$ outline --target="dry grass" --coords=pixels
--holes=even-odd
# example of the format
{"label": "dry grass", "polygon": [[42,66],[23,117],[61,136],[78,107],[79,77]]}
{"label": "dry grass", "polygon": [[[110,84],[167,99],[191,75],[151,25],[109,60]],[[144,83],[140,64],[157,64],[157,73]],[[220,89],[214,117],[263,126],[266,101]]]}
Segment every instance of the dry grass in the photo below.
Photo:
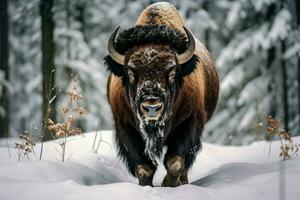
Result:
{"label": "dry grass", "polygon": [[51,132],[52,136],[54,139],[58,139],[58,143],[61,148],[61,151],[62,161],[66,161],[65,160],[67,137],[76,135],[80,135],[82,134],[82,130],[81,129],[77,127],[76,121],[80,118],[82,118],[87,112],[85,109],[80,106],[80,103],[83,98],[83,96],[79,93],[78,86],[78,76],[74,75],[76,76],[72,76],[71,89],[64,94],[68,97],[68,102],[62,107],[60,111],[63,113],[64,118],[63,122],[54,122],[53,120],[49,119],[48,119],[47,123],[47,127],[50,132]]}
{"label": "dry grass", "polygon": [[267,136],[269,136],[271,140],[270,141],[275,137],[277,137],[280,139],[281,143],[281,151],[279,157],[282,157],[283,160],[287,160],[292,158],[297,155],[298,150],[299,152],[300,144],[295,143],[289,134],[282,126],[282,122],[279,120],[275,119],[271,116],[267,116],[265,120],[265,126],[264,126],[266,130]]}
{"label": "dry grass", "polygon": [[27,131],[25,131],[22,135],[21,133],[19,137],[21,141],[22,142],[15,142],[15,147],[18,151],[18,161],[20,161],[22,155],[26,156],[29,160],[29,154],[34,153],[34,147],[36,144],[36,143],[32,135]]}

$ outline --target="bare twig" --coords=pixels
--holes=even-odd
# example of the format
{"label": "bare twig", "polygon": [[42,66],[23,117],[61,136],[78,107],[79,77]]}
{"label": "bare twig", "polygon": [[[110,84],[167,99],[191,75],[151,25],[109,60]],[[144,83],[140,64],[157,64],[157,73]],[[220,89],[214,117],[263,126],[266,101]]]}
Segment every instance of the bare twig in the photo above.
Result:
{"label": "bare twig", "polygon": [[269,155],[270,157],[271,152],[271,148],[272,138],[270,138],[269,145],[268,157]]}
{"label": "bare twig", "polygon": [[63,149],[62,160],[64,163],[65,159],[66,147],[67,135],[64,136]]}
{"label": "bare twig", "polygon": [[10,159],[12,156],[11,155],[10,146],[9,148],[8,136],[6,139],[6,143],[8,152]]}
{"label": "bare twig", "polygon": [[24,150],[19,150],[18,148],[18,160],[19,162],[23,151]]}
{"label": "bare twig", "polygon": [[95,153],[95,146],[98,135],[99,130],[100,132],[101,125],[101,121],[99,120],[95,134],[94,141],[93,139],[93,144],[92,148]]}
{"label": "bare twig", "polygon": [[111,144],[106,141],[102,139],[102,132],[100,132],[100,140],[99,138],[97,146],[94,152],[97,153],[98,153],[99,147],[100,149],[100,144],[103,143],[109,145],[111,149],[112,149],[112,148]]}
{"label": "bare twig", "polygon": [[44,143],[43,138],[41,142],[41,147],[40,151],[39,160],[42,160],[43,148]]}

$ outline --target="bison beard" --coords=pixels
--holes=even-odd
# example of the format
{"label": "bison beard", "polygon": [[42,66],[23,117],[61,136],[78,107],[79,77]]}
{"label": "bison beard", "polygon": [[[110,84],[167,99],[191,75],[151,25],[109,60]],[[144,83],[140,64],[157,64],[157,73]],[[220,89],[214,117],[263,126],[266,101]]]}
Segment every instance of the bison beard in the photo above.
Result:
{"label": "bison beard", "polygon": [[149,156],[149,157],[154,165],[157,165],[164,145],[164,131],[165,125],[163,121],[158,121],[148,122],[144,120],[138,115],[140,125],[140,129],[143,139],[145,143],[145,148],[144,153]]}

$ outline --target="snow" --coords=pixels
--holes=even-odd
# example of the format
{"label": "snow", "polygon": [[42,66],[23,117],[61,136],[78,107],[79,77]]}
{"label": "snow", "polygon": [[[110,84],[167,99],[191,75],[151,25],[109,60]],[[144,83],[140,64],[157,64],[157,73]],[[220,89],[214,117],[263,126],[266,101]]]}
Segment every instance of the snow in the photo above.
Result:
{"label": "snow", "polygon": [[232,89],[242,83],[243,80],[245,76],[244,71],[242,67],[238,65],[230,71],[223,79],[221,83],[221,90],[222,94],[220,95],[228,96]]}
{"label": "snow", "polygon": [[300,42],[297,42],[291,46],[286,52],[284,55],[284,58],[287,59],[293,56],[298,54],[299,57],[300,55]]}
{"label": "snow", "polygon": [[269,36],[272,41],[275,42],[279,39],[283,40],[284,39],[288,36],[288,32],[290,31],[291,27],[290,23],[292,16],[289,10],[285,9],[282,9],[276,16],[273,24],[269,33]]}
{"label": "snow", "polygon": [[[214,31],[217,31],[219,27],[218,26],[214,20],[213,20],[208,12],[202,9],[200,9],[195,15],[194,17],[198,19],[197,25],[198,27],[205,30],[210,29]],[[191,25],[194,21],[190,19],[189,21]]]}
{"label": "snow", "polygon": [[269,5],[273,3],[274,3],[275,0],[252,0],[252,4],[254,7],[256,12],[260,12],[264,7]]}
{"label": "snow", "polygon": [[238,2],[234,2],[231,7],[229,12],[228,13],[226,20],[226,22],[225,22],[228,27],[228,28],[232,29],[236,26],[239,21],[239,19],[241,16],[241,12],[242,8],[241,7],[241,3],[237,1]]}
{"label": "snow", "polygon": [[[142,186],[137,185],[137,180],[128,173],[124,166],[116,157],[116,149],[111,131],[102,131],[102,139],[106,142],[101,144],[97,155],[92,149],[95,133],[88,133],[83,136],[69,138],[67,144],[67,162],[60,162],[60,156],[56,151],[58,147],[57,141],[48,142],[44,144],[44,152],[42,162],[33,156],[29,159],[23,158],[18,162],[16,150],[12,148],[15,139],[8,140],[13,158],[9,158],[6,139],[0,140],[0,196],[2,200],[35,199],[79,199],[120,199],[175,199],[244,199],[279,199],[280,177],[284,175],[285,197],[290,200],[297,199],[300,194],[297,184],[300,179],[300,156],[284,162],[278,157],[279,153],[280,141],[272,142],[270,156],[269,154],[269,143],[264,141],[254,143],[248,146],[239,147],[229,146],[222,146],[204,143],[202,152],[198,156],[193,167],[190,172],[189,177],[191,184],[173,188]],[[165,173],[164,167],[160,164],[154,178],[154,185],[159,186]],[[39,152],[40,144],[36,144],[35,153]],[[300,143],[300,137],[295,137],[293,141]],[[284,174],[280,171],[280,167],[285,167]]]}

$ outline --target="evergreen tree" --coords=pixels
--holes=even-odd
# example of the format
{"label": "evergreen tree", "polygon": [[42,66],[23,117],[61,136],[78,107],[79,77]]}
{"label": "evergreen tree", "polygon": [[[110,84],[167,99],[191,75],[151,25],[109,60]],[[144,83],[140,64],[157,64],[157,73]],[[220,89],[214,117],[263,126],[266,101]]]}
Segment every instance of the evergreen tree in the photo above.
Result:
{"label": "evergreen tree", "polygon": [[[211,141],[216,141],[227,144],[241,144],[248,143],[256,139],[256,131],[257,124],[263,120],[265,114],[272,114],[276,117],[288,120],[288,97],[287,95],[289,88],[287,87],[288,75],[283,73],[286,70],[282,59],[282,54],[285,50],[282,45],[287,38],[291,28],[291,11],[285,7],[281,6],[281,2],[273,1],[232,1],[230,6],[223,29],[227,29],[228,34],[231,38],[222,51],[219,56],[216,63],[222,78],[220,102],[218,111],[207,128],[205,138]],[[286,102],[285,106],[279,106]]]}
{"label": "evergreen tree", "polygon": [[26,130],[29,130],[39,138],[41,134],[40,127],[42,116],[41,110],[42,104],[41,91],[42,93],[41,56],[41,37],[39,11],[39,0],[24,0],[20,1],[16,0],[10,0],[9,13],[12,13],[9,19],[10,35],[9,34],[10,75],[11,88],[10,103],[10,136],[16,136]]}
{"label": "evergreen tree", "polygon": [[1,25],[0,30],[0,137],[4,137],[9,132],[8,127],[9,129],[9,89],[8,85],[9,81],[9,65],[8,52],[9,48],[8,39],[8,2],[7,0],[3,0],[0,5],[0,21]]}

